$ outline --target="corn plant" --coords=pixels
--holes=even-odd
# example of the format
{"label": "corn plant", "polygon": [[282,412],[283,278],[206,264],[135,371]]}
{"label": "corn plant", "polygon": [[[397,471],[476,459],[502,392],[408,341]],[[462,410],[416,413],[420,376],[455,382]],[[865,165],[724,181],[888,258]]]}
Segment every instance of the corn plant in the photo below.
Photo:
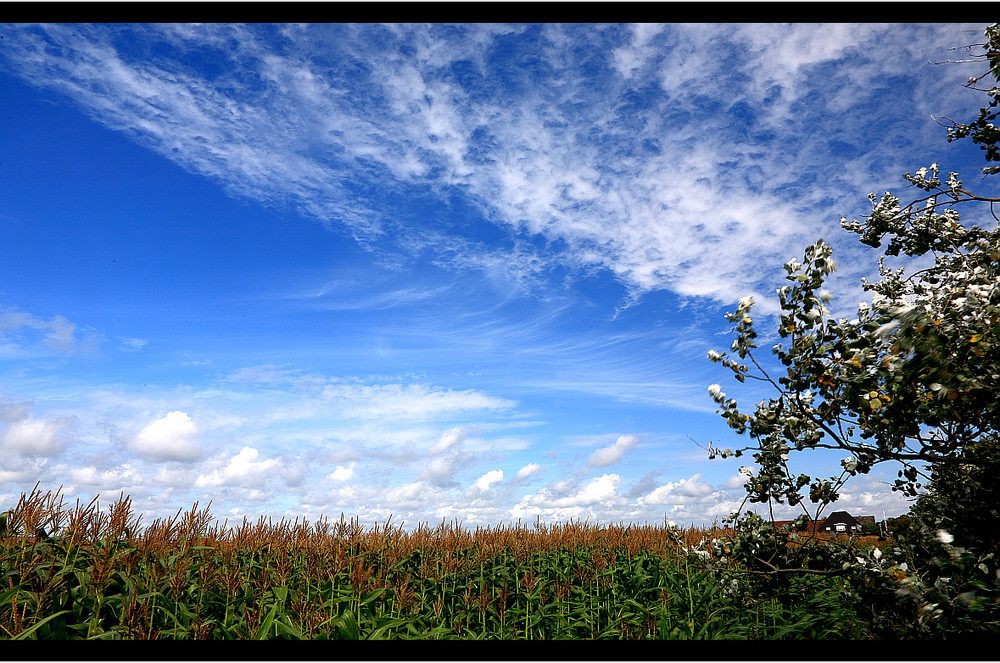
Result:
{"label": "corn plant", "polygon": [[103,511],[97,499],[68,508],[58,491],[41,492],[37,486],[0,518],[0,639],[456,639],[479,640],[797,638],[859,633],[857,620],[835,604],[840,587],[832,582],[796,587],[795,601],[752,601],[745,588],[727,586],[692,550],[718,532],[657,526],[593,525],[581,522],[465,528],[456,523],[422,524],[408,530],[387,523],[367,529],[356,520],[245,520],[233,526],[218,525],[206,507],[195,506],[144,526],[124,494]]}

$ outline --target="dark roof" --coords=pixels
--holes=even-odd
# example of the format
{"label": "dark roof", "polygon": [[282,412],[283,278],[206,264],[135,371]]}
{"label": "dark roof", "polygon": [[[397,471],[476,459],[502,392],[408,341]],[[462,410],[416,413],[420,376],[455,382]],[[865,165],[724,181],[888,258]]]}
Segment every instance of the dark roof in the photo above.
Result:
{"label": "dark roof", "polygon": [[860,522],[846,511],[837,511],[831,513],[824,522],[824,527],[831,526],[835,524],[841,523],[860,527]]}

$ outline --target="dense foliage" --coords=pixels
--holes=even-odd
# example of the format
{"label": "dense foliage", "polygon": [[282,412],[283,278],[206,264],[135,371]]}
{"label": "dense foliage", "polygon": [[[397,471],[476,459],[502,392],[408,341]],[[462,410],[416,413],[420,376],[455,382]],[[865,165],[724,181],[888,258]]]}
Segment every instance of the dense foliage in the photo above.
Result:
{"label": "dense foliage", "polygon": [[[870,196],[872,211],[863,221],[842,219],[841,225],[870,247],[885,247],[879,262],[879,281],[861,283],[873,297],[859,306],[857,319],[832,319],[826,305],[831,295],[822,286],[835,267],[830,246],[821,240],[806,249],[802,260],[785,264],[789,284],[777,291],[781,310],[778,332],[782,340],[771,349],[786,373],[773,377],[755,356],[757,334],[751,314],[753,298],[744,298],[728,319],[734,323],[735,340],[729,353],[711,352],[708,358],[731,369],[739,383],[754,377],[778,391],[747,414],[715,384],[708,389],[732,429],[754,438],[755,471],[746,469],[748,502],[813,507],[818,513],[837,500],[844,482],[885,462],[899,466],[894,488],[915,499],[907,526],[900,528],[892,555],[861,556],[851,546],[790,548],[774,542],[790,534],[768,530],[759,516],[734,514],[742,544],[729,551],[768,587],[781,587],[795,574],[843,575],[851,581],[849,596],[867,613],[882,636],[979,634],[1000,632],[1000,598],[998,485],[1000,474],[1000,231],[961,222],[959,209],[982,214],[991,225],[998,220],[992,208],[1000,199],[976,194],[952,171],[943,179],[937,163],[903,176],[916,192],[907,204],[891,193]],[[983,90],[991,100],[975,122],[949,127],[949,141],[969,136],[984,149],[987,161],[1000,161],[996,143],[997,87]],[[846,455],[836,473],[824,478],[793,472],[789,466],[791,454],[824,448],[842,450]],[[983,48],[993,78],[1000,74],[1000,29],[990,25]],[[916,272],[886,268],[885,260],[903,255],[918,260]],[[741,455],[750,449],[727,450],[712,453]],[[984,177],[1000,171],[997,166],[987,166]],[[967,82],[973,90],[982,76]]]}
{"label": "dense foliage", "polygon": [[795,581],[790,596],[747,600],[739,584],[722,583],[701,565],[703,539],[725,533],[661,527],[567,525],[477,529],[473,532],[451,524],[405,531],[391,526],[365,530],[355,522],[246,522],[229,530],[213,525],[208,510],[197,508],[142,529],[125,496],[103,513],[92,504],[67,510],[56,495],[35,490],[7,513],[0,536],[0,639],[229,639],[492,639],[751,639],[853,637],[866,633],[855,613],[840,600],[843,583]]}

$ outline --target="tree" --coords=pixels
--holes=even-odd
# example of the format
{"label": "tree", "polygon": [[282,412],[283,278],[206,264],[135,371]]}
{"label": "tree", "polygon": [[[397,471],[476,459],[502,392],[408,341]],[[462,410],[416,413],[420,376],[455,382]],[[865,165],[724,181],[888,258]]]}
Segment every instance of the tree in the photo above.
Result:
{"label": "tree", "polygon": [[[979,144],[985,153],[985,157],[988,162],[1000,162],[1000,148],[997,143],[1000,139],[1000,131],[993,124],[1000,113],[1000,89],[995,85],[988,89],[975,87],[984,76],[972,77],[966,82],[966,87],[984,92],[990,99],[988,106],[981,108],[979,117],[970,124],[959,123],[949,120],[948,133],[949,142],[971,136],[974,143]],[[984,47],[985,53],[972,56],[979,58],[985,57],[990,65],[989,74],[996,80],[1000,81],[1000,26],[995,24],[986,28],[987,43],[974,45],[969,49],[979,46]],[[985,175],[1000,173],[1000,166],[988,166],[983,169]]]}
{"label": "tree", "polygon": [[[848,576],[869,590],[866,600],[909,594],[920,632],[996,629],[999,610],[992,598],[999,597],[1000,483],[1000,230],[961,223],[959,211],[988,209],[990,224],[998,221],[993,207],[1000,199],[974,194],[953,171],[943,178],[937,163],[903,176],[916,193],[906,204],[893,194],[871,195],[872,212],[862,221],[842,219],[840,224],[868,246],[884,249],[877,282],[862,281],[862,287],[873,295],[853,320],[830,318],[824,280],[836,268],[829,245],[820,240],[784,266],[789,283],[779,290],[781,342],[771,348],[785,372],[774,376],[758,361],[752,297],[741,299],[735,312],[726,314],[736,336],[729,352],[709,352],[709,359],[730,369],[737,381],[760,380],[778,392],[746,413],[715,384],[708,389],[731,428],[754,439],[756,445],[735,451],[712,449],[712,455],[739,455],[752,450],[757,471],[745,470],[748,502],[806,507],[806,498],[820,510],[837,500],[844,482],[885,462],[899,465],[893,489],[916,499],[911,519],[892,558],[858,556],[854,547],[788,546],[789,532],[776,532],[757,516],[733,514],[737,537],[722,545],[718,554],[739,558],[747,572],[759,574],[772,590],[788,586],[777,579],[799,574]],[[991,100],[974,123],[950,125],[948,141],[970,137],[984,149],[987,162],[1000,161],[999,133],[994,126],[1000,95],[996,86],[983,90]],[[816,449],[836,449],[846,453],[837,472],[826,478],[791,472],[790,455]],[[1000,77],[1000,28],[987,27],[983,55],[994,78]],[[885,267],[885,258],[902,254],[934,262],[910,274]],[[914,616],[901,607],[896,622],[914,621]],[[987,166],[984,177],[1000,172],[1000,166]],[[970,79],[966,86],[975,89],[982,76]]]}

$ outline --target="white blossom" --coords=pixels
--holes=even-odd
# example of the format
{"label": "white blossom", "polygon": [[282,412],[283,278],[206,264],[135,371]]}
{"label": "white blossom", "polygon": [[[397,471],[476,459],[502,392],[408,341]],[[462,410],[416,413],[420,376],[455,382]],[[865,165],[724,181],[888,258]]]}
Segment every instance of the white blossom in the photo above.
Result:
{"label": "white blossom", "polygon": [[954,537],[947,531],[943,529],[939,529],[936,534],[936,539],[942,543],[949,544],[954,541]]}

